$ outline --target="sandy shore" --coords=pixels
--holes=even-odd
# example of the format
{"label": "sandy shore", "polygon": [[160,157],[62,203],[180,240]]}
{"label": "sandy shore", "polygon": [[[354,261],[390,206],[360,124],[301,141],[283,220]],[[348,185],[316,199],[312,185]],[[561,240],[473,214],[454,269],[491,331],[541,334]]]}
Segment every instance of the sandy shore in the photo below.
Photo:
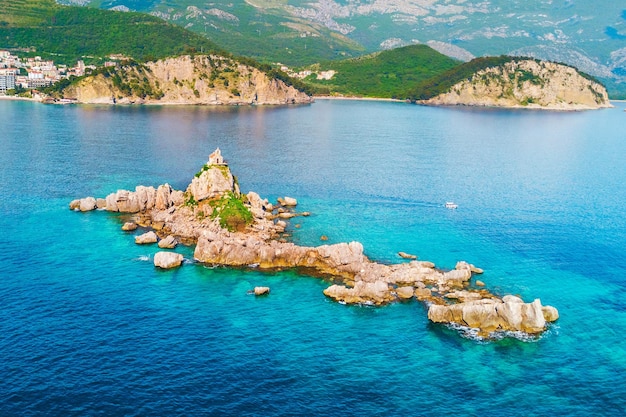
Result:
{"label": "sandy shore", "polygon": [[39,102],[42,101],[37,99],[24,97],[12,96],[0,95],[0,100],[10,100],[29,101]]}

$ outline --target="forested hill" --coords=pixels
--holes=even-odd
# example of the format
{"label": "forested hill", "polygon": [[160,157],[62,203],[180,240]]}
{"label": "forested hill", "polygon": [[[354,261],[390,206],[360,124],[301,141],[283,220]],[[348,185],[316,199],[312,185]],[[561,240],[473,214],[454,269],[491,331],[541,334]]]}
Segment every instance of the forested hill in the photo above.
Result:
{"label": "forested hill", "polygon": [[30,48],[38,52],[44,52],[57,55],[56,61],[63,63],[74,63],[77,59],[87,56],[103,57],[112,54],[122,54],[138,60],[148,60],[197,51],[206,53],[210,52],[224,54],[215,44],[206,38],[152,16],[140,13],[129,13],[109,11],[87,8],[62,6],[57,4],[52,0],[1,0],[0,5],[0,48]]}
{"label": "forested hill", "polygon": [[318,80],[316,75],[310,76],[306,81],[320,90],[330,94],[341,94],[351,96],[378,97],[383,98],[404,98],[408,97],[408,92],[424,81],[458,66],[460,62],[446,56],[425,45],[413,45],[368,55],[363,57],[324,63],[311,67],[315,72],[334,71],[332,78],[325,80]]}

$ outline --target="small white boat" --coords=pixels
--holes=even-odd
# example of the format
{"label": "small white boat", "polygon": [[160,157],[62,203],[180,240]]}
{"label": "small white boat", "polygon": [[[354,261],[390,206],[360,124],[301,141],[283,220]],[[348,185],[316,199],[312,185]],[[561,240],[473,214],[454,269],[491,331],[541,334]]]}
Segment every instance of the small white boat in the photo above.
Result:
{"label": "small white boat", "polygon": [[458,208],[458,205],[453,202],[446,202],[445,205],[446,208],[450,209],[454,209]]}

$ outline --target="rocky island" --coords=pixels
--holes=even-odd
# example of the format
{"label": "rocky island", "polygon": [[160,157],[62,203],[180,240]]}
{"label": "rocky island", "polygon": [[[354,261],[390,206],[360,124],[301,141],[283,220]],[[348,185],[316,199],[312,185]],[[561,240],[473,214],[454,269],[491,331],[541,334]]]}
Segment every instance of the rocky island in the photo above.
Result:
{"label": "rocky island", "polygon": [[[218,148],[192,180],[185,191],[172,189],[168,184],[153,187],[137,186],[134,191],[121,190],[99,199],[88,197],[72,201],[69,206],[71,210],[86,211],[100,209],[118,213],[127,213],[134,220],[123,225],[124,230],[132,231],[138,225],[152,230],[137,237],[137,243],[166,242],[165,247],[173,247],[178,242],[195,245],[194,258],[199,262],[215,265],[257,268],[263,270],[296,268],[304,273],[331,280],[335,283],[324,290],[325,296],[344,304],[380,305],[414,298],[428,305],[428,317],[432,322],[458,325],[474,329],[483,337],[488,337],[496,332],[517,331],[536,335],[546,330],[547,324],[559,318],[555,307],[541,305],[539,298],[528,304],[518,297],[510,295],[500,297],[483,288],[472,278],[483,270],[463,261],[458,262],[453,270],[441,270],[431,262],[414,260],[397,264],[387,265],[370,260],[364,253],[363,246],[357,242],[343,243],[313,247],[299,246],[286,240],[284,235],[288,219],[309,213],[296,213],[297,200],[287,197],[274,204],[252,192],[243,195],[236,180]],[[155,265],[166,268],[180,266],[183,257],[174,253],[170,256],[156,254]]]}

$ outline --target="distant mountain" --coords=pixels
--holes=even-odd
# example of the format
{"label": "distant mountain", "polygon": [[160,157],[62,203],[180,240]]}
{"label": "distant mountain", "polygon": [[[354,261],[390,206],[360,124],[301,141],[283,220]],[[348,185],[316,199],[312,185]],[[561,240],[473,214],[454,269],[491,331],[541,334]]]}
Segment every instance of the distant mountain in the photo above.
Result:
{"label": "distant mountain", "polygon": [[602,79],[614,94],[626,96],[626,5],[618,1],[597,2],[574,0],[490,0],[484,1],[456,0],[215,0],[209,3],[198,0],[59,0],[60,2],[146,12],[206,35],[220,45],[239,54],[264,58],[292,65],[310,64],[324,59],[349,57],[368,52],[416,43],[428,43],[436,49],[457,58],[469,59],[473,56],[509,54],[566,62]]}

